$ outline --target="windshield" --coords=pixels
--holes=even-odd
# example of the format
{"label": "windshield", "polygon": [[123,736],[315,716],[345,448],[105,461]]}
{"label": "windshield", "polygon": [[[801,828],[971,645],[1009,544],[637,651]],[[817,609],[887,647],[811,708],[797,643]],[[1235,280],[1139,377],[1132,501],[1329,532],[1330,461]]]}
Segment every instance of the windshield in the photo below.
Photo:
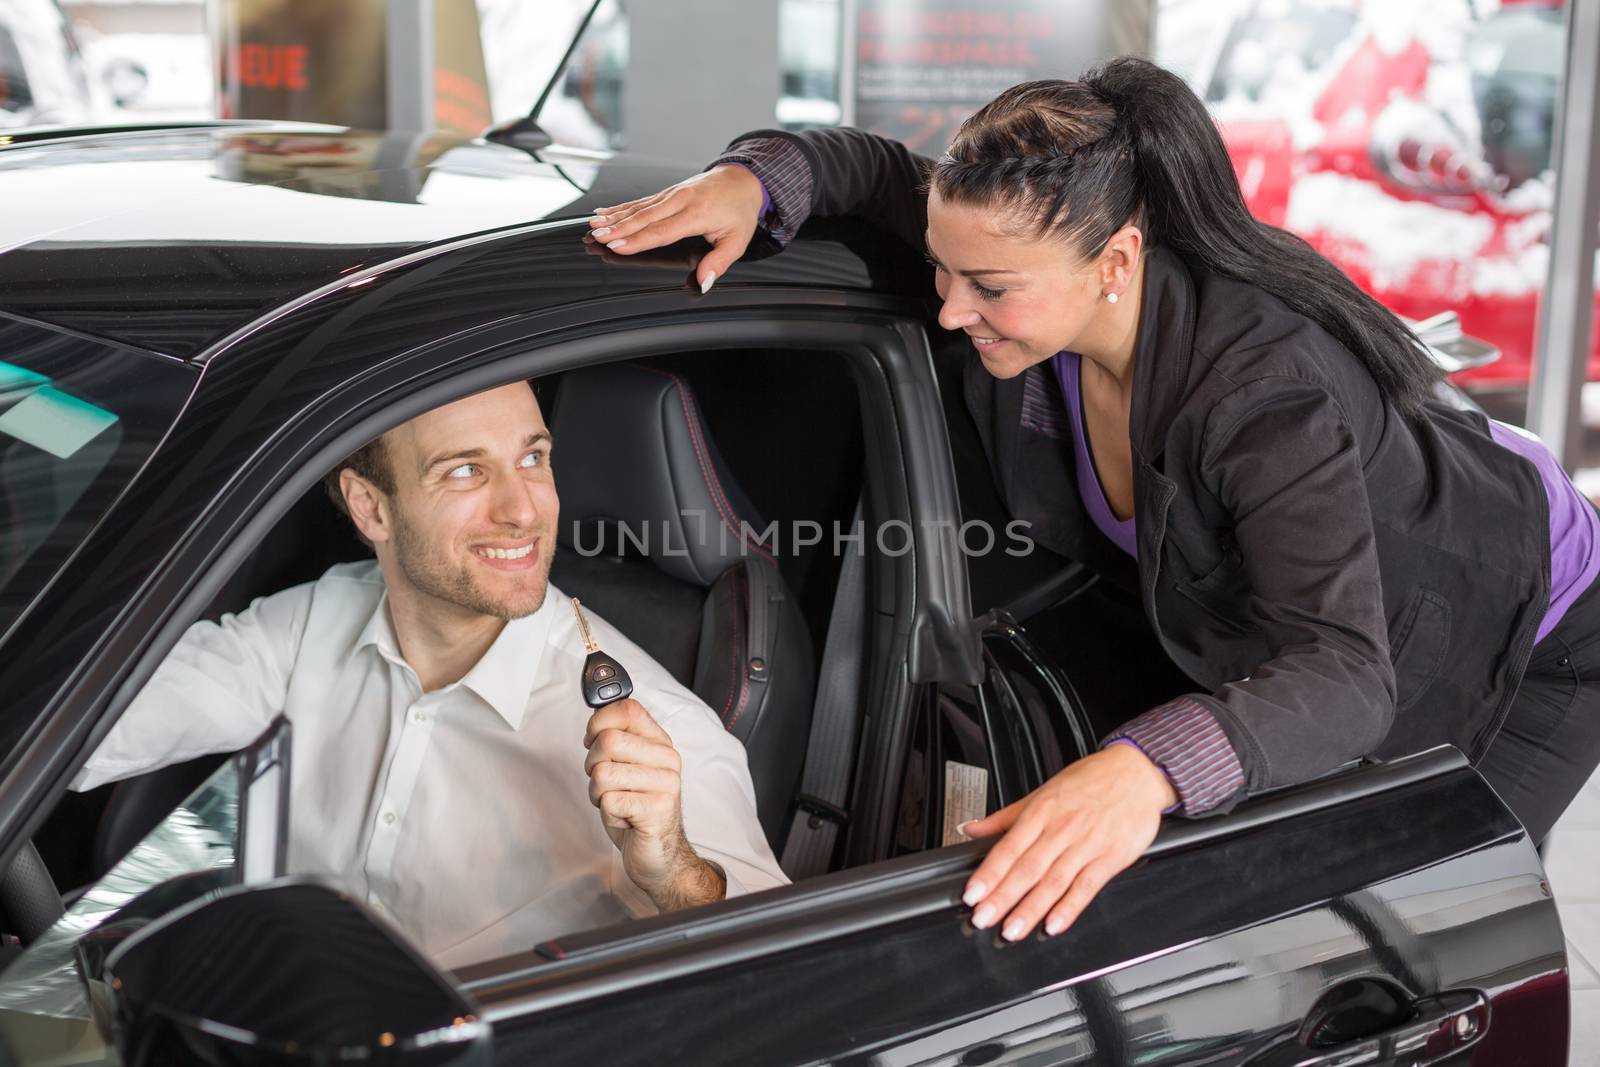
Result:
{"label": "windshield", "polygon": [[12,627],[143,464],[178,413],[192,385],[196,372],[180,363],[125,350],[0,317],[0,640]]}

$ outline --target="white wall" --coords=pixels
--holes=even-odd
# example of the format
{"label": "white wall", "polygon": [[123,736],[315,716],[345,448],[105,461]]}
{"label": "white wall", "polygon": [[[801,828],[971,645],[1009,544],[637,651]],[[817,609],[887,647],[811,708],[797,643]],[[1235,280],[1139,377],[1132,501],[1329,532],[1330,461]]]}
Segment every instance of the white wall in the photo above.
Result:
{"label": "white wall", "polygon": [[624,95],[624,126],[629,151],[697,161],[714,157],[732,136],[749,129],[774,126],[780,86],[777,2],[730,3],[725,0],[649,0],[629,5],[629,68]]}

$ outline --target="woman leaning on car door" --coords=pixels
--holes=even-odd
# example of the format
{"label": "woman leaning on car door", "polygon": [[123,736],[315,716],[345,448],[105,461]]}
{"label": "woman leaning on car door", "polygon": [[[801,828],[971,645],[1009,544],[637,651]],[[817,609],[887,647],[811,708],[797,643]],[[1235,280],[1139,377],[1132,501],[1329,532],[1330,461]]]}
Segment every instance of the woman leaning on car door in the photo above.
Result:
{"label": "woman leaning on car door", "polygon": [[852,129],[750,133],[704,173],[651,197],[599,212],[591,235],[624,256],[699,234],[715,245],[696,267],[703,288],[737,259],[761,222],[782,241],[812,214],[864,216],[929,250],[945,326],[972,337],[964,389],[1011,511],[1043,545],[1137,583],[1147,616],[1174,662],[1203,688],[1143,713],[1026,798],[967,827],[974,836],[1002,835],[966,887],[976,924],[1019,939],[1041,922],[1055,934],[1152,842],[1162,816],[1224,812],[1250,793],[1308,780],[1361,756],[1394,757],[1445,742],[1461,748],[1540,841],[1600,760],[1600,519],[1536,438],[1435,400],[1439,371],[1405,326],[1301,240],[1250,217],[1219,134],[1203,105],[1179,78],[1145,61],[1122,57],[1074,81],[1035,81],[1007,90],[967,120],[939,161],[922,160],[897,143]]}

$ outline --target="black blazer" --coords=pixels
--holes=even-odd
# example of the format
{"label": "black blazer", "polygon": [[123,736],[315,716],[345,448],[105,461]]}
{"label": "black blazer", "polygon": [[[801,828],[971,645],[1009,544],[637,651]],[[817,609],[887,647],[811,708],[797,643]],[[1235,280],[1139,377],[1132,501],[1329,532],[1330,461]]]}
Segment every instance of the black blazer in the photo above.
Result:
{"label": "black blazer", "polygon": [[[1138,544],[1137,568],[1096,529],[1080,502],[1070,440],[1023,411],[1044,396],[1059,409],[1061,394],[1045,366],[999,381],[971,354],[964,389],[1007,507],[1044,546],[1136,583],[1149,621],[1174,662],[1210,692],[1195,695],[1215,713],[1244,765],[1247,792],[1304,781],[1360,756],[1393,757],[1447,742],[1480,759],[1514,696],[1549,599],[1549,501],[1534,466],[1492,442],[1484,416],[1435,402],[1420,421],[1407,420],[1384,398],[1360,361],[1316,324],[1261,289],[1212,273],[1159,246],[1147,254],[1130,425]],[[885,138],[845,129],[746,135],[788,137],[803,149],[814,175],[813,213],[867,217],[918,248],[925,242],[927,162]]]}

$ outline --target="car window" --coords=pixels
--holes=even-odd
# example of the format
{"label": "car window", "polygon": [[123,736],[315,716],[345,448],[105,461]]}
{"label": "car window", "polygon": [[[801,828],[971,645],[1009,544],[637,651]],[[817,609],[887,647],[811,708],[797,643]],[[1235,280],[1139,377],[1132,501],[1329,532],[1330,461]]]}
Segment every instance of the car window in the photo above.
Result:
{"label": "car window", "polygon": [[[802,403],[813,392],[850,411],[854,386],[842,358],[808,352],[802,357],[784,350],[763,354],[741,348],[714,362],[701,352],[662,356],[638,371],[691,389],[693,400],[677,408],[691,427],[711,428],[728,467],[716,480],[722,491],[733,494],[740,483],[748,490],[757,530],[773,530],[787,548],[779,575],[788,583],[786,604],[797,605],[778,633],[798,635],[814,621],[828,619],[837,577],[820,540],[801,540],[810,527],[829,530],[848,522],[860,495],[862,431],[840,418],[825,442],[814,442],[792,460],[772,455],[770,438],[797,438],[810,424],[818,403]],[[254,599],[324,573],[327,563],[318,555],[337,539],[361,549],[319,486],[287,513],[228,582],[208,612],[245,609]],[[606,558],[595,565],[624,593],[655,578],[649,549],[630,541],[639,554]],[[573,407],[583,396],[577,374],[570,372],[543,380],[550,418]],[[582,521],[576,489],[567,488],[561,514],[574,528]],[[313,735],[304,735],[296,754],[303,767],[313,766],[319,749]],[[557,433],[567,451],[556,469],[578,473],[575,439]],[[702,473],[707,454],[698,450],[713,438],[694,435],[694,451],[683,454]],[[583,603],[602,609],[606,581],[589,574],[595,599],[585,594]],[[567,561],[581,564],[592,558],[587,551],[580,555],[576,536],[563,554]],[[752,398],[755,382],[763,382],[762,395],[772,396],[776,414]],[[698,637],[702,606],[697,599],[686,616]],[[291,567],[309,566],[291,578],[280,573],[281,557],[292,557]],[[660,543],[660,558],[670,562],[681,557],[678,550]],[[693,681],[696,663],[692,654],[684,665],[686,685]],[[812,695],[808,688],[793,707],[809,710]],[[634,526],[642,536],[648,520],[635,517]],[[628,579],[613,576],[623,570],[645,572]],[[629,613],[619,609],[602,617],[623,619]],[[819,627],[815,647],[824,646],[826,633]],[[720,656],[712,678],[723,679]],[[752,771],[758,790],[763,779],[759,768]],[[793,782],[774,772],[770,780]],[[799,655],[786,644],[783,655]],[[651,653],[660,663],[671,658]],[[581,751],[572,762],[581,767]],[[575,795],[587,807],[580,789]]]}
{"label": "car window", "polygon": [[26,325],[0,320],[0,636],[6,633],[143,464],[178,413],[194,379],[194,371],[180,364],[121,350]]}
{"label": "car window", "polygon": [[21,111],[32,106],[32,95],[20,52],[12,33],[0,25],[0,110]]}

